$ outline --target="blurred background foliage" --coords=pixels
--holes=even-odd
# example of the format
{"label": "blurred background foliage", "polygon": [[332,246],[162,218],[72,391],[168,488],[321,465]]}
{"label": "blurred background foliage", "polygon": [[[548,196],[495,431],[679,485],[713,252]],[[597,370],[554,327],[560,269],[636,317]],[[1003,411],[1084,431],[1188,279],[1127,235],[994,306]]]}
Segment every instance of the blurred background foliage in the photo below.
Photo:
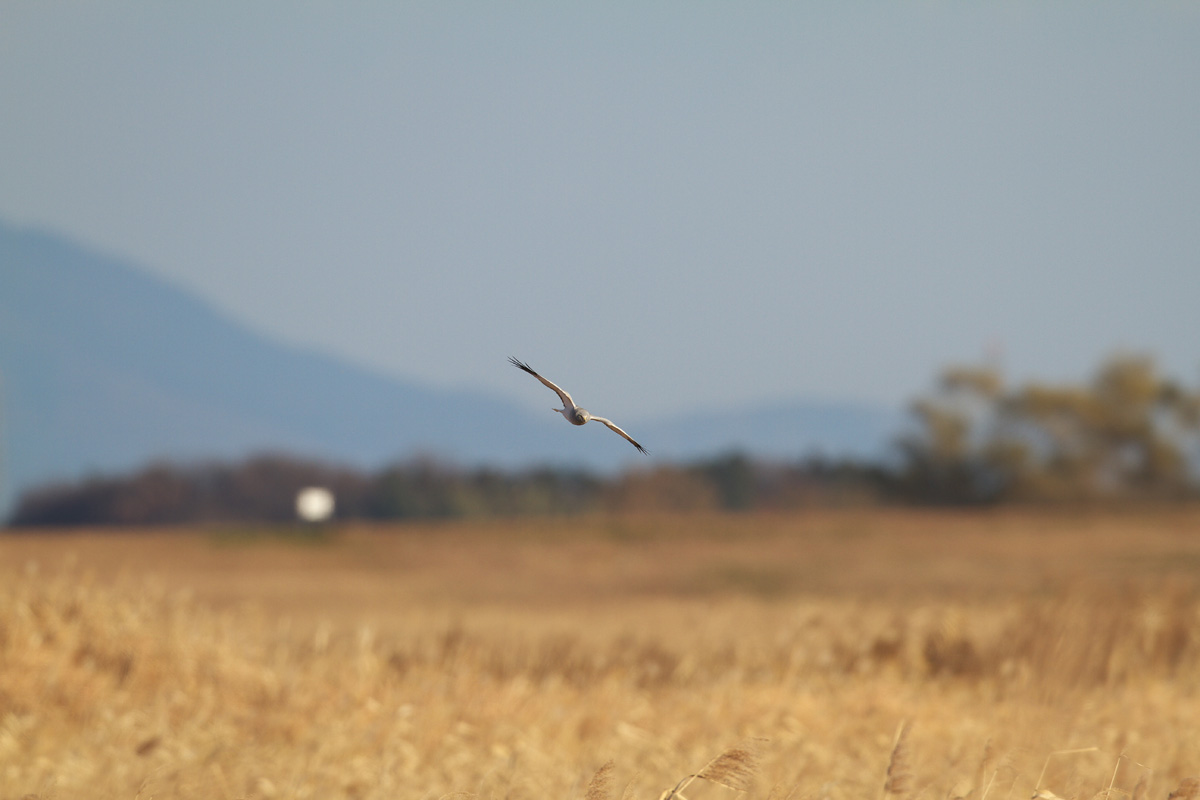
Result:
{"label": "blurred background foliage", "polygon": [[1164,501],[1197,497],[1197,467],[1200,460],[1200,393],[1159,374],[1153,359],[1142,356],[1116,356],[1104,363],[1086,385],[1032,383],[1008,389],[998,371],[987,367],[946,369],[933,392],[912,405],[916,428],[898,441],[902,456],[899,494],[914,501],[938,503]]}
{"label": "blurred background foliage", "polygon": [[935,505],[1176,503],[1200,498],[1200,392],[1162,375],[1151,357],[1119,355],[1103,363],[1090,380],[1080,385],[1031,383],[1009,388],[999,369],[985,365],[946,368],[929,393],[913,402],[910,427],[895,440],[890,458],[875,463],[808,456],[791,463],[767,462],[737,451],[686,464],[660,464],[607,476],[576,469],[545,466],[519,471],[461,467],[424,455],[371,472],[282,454],[257,455],[236,463],[153,464],[127,475],[97,475],[79,481],[39,487],[22,495],[8,524],[19,526],[119,525],[235,521],[288,521],[294,519],[296,493],[305,486],[325,486],[335,494],[338,519],[458,518],[531,514],[570,514],[597,511],[668,511],[782,509],[900,504]]}

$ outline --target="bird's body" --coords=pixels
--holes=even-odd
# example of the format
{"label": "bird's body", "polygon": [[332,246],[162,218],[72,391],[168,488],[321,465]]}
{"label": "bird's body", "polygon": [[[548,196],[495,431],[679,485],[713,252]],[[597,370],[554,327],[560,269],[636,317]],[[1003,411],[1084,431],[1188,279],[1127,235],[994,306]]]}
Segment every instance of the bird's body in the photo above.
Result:
{"label": "bird's body", "polygon": [[511,356],[508,360],[515,366],[532,375],[558,395],[563,404],[562,408],[553,410],[562,414],[567,421],[576,426],[581,426],[590,421],[600,422],[627,440],[641,453],[647,454],[646,450],[628,434],[610,420],[590,414],[587,410],[575,404],[569,393],[559,387],[539,374],[527,365]]}

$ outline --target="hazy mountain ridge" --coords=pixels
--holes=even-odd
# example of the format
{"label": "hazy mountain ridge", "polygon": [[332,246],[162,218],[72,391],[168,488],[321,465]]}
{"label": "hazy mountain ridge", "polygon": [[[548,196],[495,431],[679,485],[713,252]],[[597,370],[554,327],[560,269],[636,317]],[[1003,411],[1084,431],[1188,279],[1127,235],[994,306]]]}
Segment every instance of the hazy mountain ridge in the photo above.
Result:
{"label": "hazy mountain ridge", "polygon": [[651,419],[647,427],[656,443],[656,453],[685,458],[731,450],[744,450],[757,456],[793,460],[815,456],[882,459],[901,422],[901,415],[886,409],[853,403],[813,400],[759,405],[743,409],[684,413],[676,417]]}
{"label": "hazy mountain ridge", "polygon": [[[99,255],[56,235],[18,229],[0,223],[0,429],[3,434],[3,498],[50,479],[72,479],[88,472],[129,469],[151,459],[237,458],[258,450],[280,450],[369,467],[424,451],[466,464],[487,463],[506,467],[545,462],[611,469],[623,463],[642,463],[625,442],[596,426],[578,430],[485,393],[440,390],[385,376],[265,336],[227,317],[201,301],[117,259]],[[832,455],[880,453],[897,415],[887,410],[830,403],[797,403],[744,412],[717,412],[639,421],[636,435],[660,458],[686,458],[737,447],[756,453],[795,458],[817,451]]]}

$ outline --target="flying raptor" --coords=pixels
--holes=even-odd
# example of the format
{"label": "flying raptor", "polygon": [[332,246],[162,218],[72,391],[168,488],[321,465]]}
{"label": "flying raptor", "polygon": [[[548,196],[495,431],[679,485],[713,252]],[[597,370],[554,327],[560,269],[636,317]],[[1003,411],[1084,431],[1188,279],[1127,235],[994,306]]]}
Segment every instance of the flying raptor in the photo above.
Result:
{"label": "flying raptor", "polygon": [[560,409],[551,409],[562,414],[567,421],[576,426],[581,426],[590,421],[600,422],[627,440],[641,453],[647,454],[646,450],[628,434],[610,420],[591,414],[586,410],[576,405],[569,394],[552,382],[541,376],[526,364],[511,356],[509,360],[513,365],[537,378],[543,384],[554,391],[560,398],[564,407]]}

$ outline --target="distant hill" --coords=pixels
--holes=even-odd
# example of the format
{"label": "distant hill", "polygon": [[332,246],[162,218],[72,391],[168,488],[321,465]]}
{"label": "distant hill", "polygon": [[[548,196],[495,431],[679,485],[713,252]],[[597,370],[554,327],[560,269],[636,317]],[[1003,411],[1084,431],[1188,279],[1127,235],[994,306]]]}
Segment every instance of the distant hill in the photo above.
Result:
{"label": "distant hill", "polygon": [[[608,469],[637,460],[627,444],[602,429],[577,431],[489,394],[442,390],[377,374],[260,334],[139,269],[50,234],[0,225],[0,511],[22,490],[50,480],[74,479],[90,472],[127,470],[153,459],[239,458],[256,451],[275,450],[367,467],[425,452],[465,464],[488,463],[507,467],[546,462]],[[794,458],[816,451],[832,455],[877,455],[898,420],[894,411],[842,405],[801,403],[754,411],[702,414],[673,419],[630,421],[640,439],[659,457],[690,458],[730,449]]]}
{"label": "distant hill", "polygon": [[852,403],[804,400],[723,411],[683,413],[679,417],[649,420],[639,427],[639,435],[654,443],[654,454],[671,459],[689,459],[738,450],[758,457],[791,461],[816,456],[835,458],[851,457],[868,460],[882,460],[888,456],[888,448],[904,421],[898,411]]}

